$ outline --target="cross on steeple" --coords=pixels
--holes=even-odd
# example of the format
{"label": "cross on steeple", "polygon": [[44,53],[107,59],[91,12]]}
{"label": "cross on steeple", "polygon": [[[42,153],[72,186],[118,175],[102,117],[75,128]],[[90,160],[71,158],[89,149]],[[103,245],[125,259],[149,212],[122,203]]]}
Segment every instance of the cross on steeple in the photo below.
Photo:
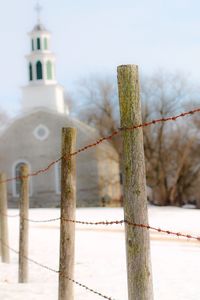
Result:
{"label": "cross on steeple", "polygon": [[37,3],[35,7],[35,8],[37,15],[37,19],[39,25],[41,21],[41,12],[43,8],[42,7],[39,2],[38,0]]}

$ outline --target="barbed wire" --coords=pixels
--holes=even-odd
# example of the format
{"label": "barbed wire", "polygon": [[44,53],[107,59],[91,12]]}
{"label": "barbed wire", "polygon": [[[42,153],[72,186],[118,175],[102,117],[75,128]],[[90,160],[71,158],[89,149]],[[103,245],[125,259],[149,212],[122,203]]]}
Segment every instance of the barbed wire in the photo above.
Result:
{"label": "barbed wire", "polygon": [[[76,155],[100,144],[105,141],[110,140],[121,132],[124,131],[128,131],[137,129],[153,125],[158,123],[171,121],[175,121],[180,118],[194,114],[200,112],[200,108],[199,108],[186,112],[185,112],[175,116],[164,118],[154,120],[137,125],[135,125],[128,127],[122,127],[112,133],[108,136],[103,137],[99,139],[93,143],[87,145],[68,155],[63,156],[50,163],[47,167],[43,168],[31,173],[26,176],[18,176],[1,181],[0,183],[4,183],[25,178],[36,176],[42,173],[44,173],[50,170],[52,166],[60,162],[64,158],[67,160]],[[131,222],[127,220],[101,221],[96,222],[72,220],[64,219],[64,221],[78,224],[87,225],[115,225],[122,225],[124,224],[130,226],[141,228],[171,235],[178,237],[183,237],[189,239],[194,239],[200,242],[200,236],[196,236],[189,234],[167,230],[150,226],[146,224],[139,224]],[[59,271],[54,269],[39,262],[29,257],[23,256],[23,258],[29,261],[42,268],[60,275],[65,277],[68,280],[92,293],[93,293],[105,299],[114,300],[114,299],[103,294],[67,276]],[[44,223],[57,221],[62,219],[60,218],[55,218],[44,220],[35,220],[27,218],[24,218],[26,221],[36,223]],[[1,237],[0,239],[2,244],[13,252],[19,255],[19,251],[16,250],[3,243]],[[21,216],[19,215],[8,215],[6,216],[13,218]]]}
{"label": "barbed wire", "polygon": [[126,131],[133,130],[153,125],[158,123],[171,121],[175,121],[180,118],[195,114],[200,112],[200,108],[199,108],[192,110],[170,117],[163,118],[157,119],[137,125],[135,125],[128,127],[122,127],[115,131],[111,134],[107,136],[101,138],[97,140],[93,143],[87,145],[70,154],[65,156],[61,156],[61,157],[51,162],[47,167],[43,168],[31,173],[26,176],[18,176],[6,179],[7,180],[0,181],[0,183],[4,183],[25,178],[33,177],[39,175],[39,174],[48,172],[52,167],[53,166],[58,163],[64,158],[66,159],[66,160],[83,152],[89,149],[97,146],[103,142],[109,140],[110,140],[115,136],[122,132],[122,131]]}
{"label": "barbed wire", "polygon": [[119,129],[122,130],[133,130],[139,128],[145,127],[159,123],[163,122],[174,121],[175,121],[180,118],[187,116],[192,115],[198,112],[200,112],[200,108],[198,108],[196,109],[182,113],[181,114],[170,117],[162,118],[153,120],[139,125],[121,128]]}
{"label": "barbed wire", "polygon": [[[72,282],[78,286],[79,286],[85,289],[90,292],[95,294],[105,299],[110,300],[115,300],[114,298],[110,297],[107,296],[87,286],[86,285],[79,282],[69,277],[64,274],[63,274],[59,271],[54,269],[39,262],[33,259],[23,255],[22,257],[28,261],[29,261],[34,264],[42,268],[60,275],[65,278]],[[19,251],[16,250],[4,243],[3,244],[1,237],[0,239],[1,243],[6,247],[13,252],[18,255],[20,255]]]}
{"label": "barbed wire", "polygon": [[67,219],[63,219],[67,222],[70,222],[78,224],[87,225],[96,225],[94,226],[101,225],[107,225],[105,226],[111,225],[115,225],[113,224],[120,225],[125,224],[129,226],[144,228],[150,230],[156,231],[162,233],[168,234],[169,235],[173,235],[179,237],[183,237],[189,239],[194,239],[200,242],[200,236],[196,236],[189,234],[167,230],[150,226],[150,225],[143,224],[139,224],[131,222],[127,220],[123,220],[107,221],[92,222],[73,220]]}
{"label": "barbed wire", "polygon": [[[77,224],[86,225],[91,225],[95,226],[102,225],[106,226],[111,225],[121,225],[125,224],[129,226],[144,228],[150,230],[156,231],[162,233],[168,234],[169,235],[173,235],[179,237],[183,237],[189,239],[194,239],[200,242],[200,236],[196,236],[192,234],[187,234],[179,232],[172,231],[155,227],[145,224],[140,224],[131,222],[127,220],[122,219],[124,220],[104,221],[99,221],[95,222],[89,221],[84,221],[74,220],[63,218],[64,221],[73,223]],[[56,217],[58,218],[53,218],[42,220],[37,220],[26,218],[23,219],[27,221],[27,222],[36,223],[45,223],[57,221],[61,220],[61,217]],[[11,216],[9,215],[3,214],[4,216],[11,217],[20,217],[20,214]]]}

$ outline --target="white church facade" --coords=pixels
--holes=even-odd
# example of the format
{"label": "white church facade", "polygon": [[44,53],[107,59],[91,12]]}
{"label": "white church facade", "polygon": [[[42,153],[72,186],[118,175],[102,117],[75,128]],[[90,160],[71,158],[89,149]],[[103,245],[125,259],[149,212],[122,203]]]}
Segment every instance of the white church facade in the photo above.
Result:
{"label": "white church facade", "polygon": [[[27,60],[28,74],[28,84],[22,88],[21,114],[9,123],[1,134],[0,139],[0,170],[6,173],[7,177],[10,178],[18,176],[21,165],[27,162],[31,173],[46,167],[53,161],[57,159],[61,156],[61,131],[63,127],[77,127],[77,149],[95,141],[98,137],[96,131],[92,128],[78,120],[70,116],[69,110],[64,100],[64,91],[62,86],[58,84],[56,80],[55,63],[55,55],[50,51],[51,39],[51,35],[39,21],[38,23],[30,33],[31,53],[26,56]],[[106,199],[119,204],[120,196],[119,167],[117,154],[113,147],[107,142],[82,153],[77,156],[77,206],[99,206]],[[30,203],[31,207],[58,207],[60,204],[60,164],[58,163],[51,167],[49,171],[38,175],[30,177]],[[17,207],[19,203],[20,180],[16,180],[8,183],[8,198],[10,207]]]}

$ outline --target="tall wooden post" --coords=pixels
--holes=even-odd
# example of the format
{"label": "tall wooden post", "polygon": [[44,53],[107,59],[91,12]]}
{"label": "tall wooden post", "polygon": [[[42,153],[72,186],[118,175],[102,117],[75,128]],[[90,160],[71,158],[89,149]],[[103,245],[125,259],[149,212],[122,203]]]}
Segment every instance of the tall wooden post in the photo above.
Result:
{"label": "tall wooden post", "polygon": [[26,259],[28,256],[28,231],[29,223],[28,225],[29,205],[29,177],[28,179],[29,170],[28,165],[25,164],[21,166],[20,174],[21,180],[20,205],[20,227],[19,248],[19,266],[18,279],[19,283],[27,283],[28,281],[28,260]]}
{"label": "tall wooden post", "polygon": [[10,261],[9,250],[8,245],[9,247],[8,230],[7,210],[7,192],[6,175],[3,173],[1,173],[0,176],[0,222],[1,242],[1,248],[2,262],[7,263],[11,262]]}
{"label": "tall wooden post", "polygon": [[60,253],[59,294],[59,300],[74,300],[74,293],[73,282],[67,279],[69,278],[73,279],[74,277],[75,235],[75,225],[76,224],[64,221],[67,219],[73,220],[75,219],[76,199],[76,192],[75,157],[69,157],[69,154],[75,151],[76,137],[76,128],[63,128],[62,133],[62,155],[61,178],[61,216],[60,239]]}
{"label": "tall wooden post", "polygon": [[[123,65],[118,67],[118,82],[121,122],[123,141],[123,177],[124,199],[124,209],[125,219],[133,223],[142,224],[148,224],[147,200],[146,189],[146,178],[145,167],[142,129],[130,130],[125,130],[126,127],[130,127],[134,125],[141,124],[142,120],[141,115],[141,109],[139,83],[138,66],[134,65]],[[152,275],[150,257],[150,248],[149,233],[147,229],[130,226],[126,225],[126,243],[127,261],[128,283],[128,294],[129,300],[152,300],[153,298]]]}

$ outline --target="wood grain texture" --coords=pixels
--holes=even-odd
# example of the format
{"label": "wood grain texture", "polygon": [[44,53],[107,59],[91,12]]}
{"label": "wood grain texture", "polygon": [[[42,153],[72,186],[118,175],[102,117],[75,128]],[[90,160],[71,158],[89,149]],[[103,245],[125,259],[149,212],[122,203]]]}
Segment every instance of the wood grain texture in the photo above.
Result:
{"label": "wood grain texture", "polygon": [[66,222],[65,219],[75,220],[76,200],[76,165],[74,156],[69,158],[69,153],[75,152],[76,138],[76,128],[63,128],[62,133],[62,154],[61,179],[61,216],[60,239],[60,263],[59,286],[59,300],[74,300],[74,285],[72,281],[68,280],[68,278],[74,279],[74,277],[75,235],[75,224],[70,222]]}
{"label": "wood grain texture", "polygon": [[29,228],[29,223],[27,219],[28,219],[29,215],[29,180],[28,176],[29,172],[29,166],[25,164],[21,166],[20,174],[21,178],[21,182],[20,203],[20,226],[19,247],[19,264],[18,279],[19,283],[27,283],[28,281],[28,260],[25,258],[28,257],[28,250]]}
{"label": "wood grain texture", "polygon": [[[147,202],[145,164],[143,142],[143,134],[142,129],[130,130],[126,131],[122,129],[123,143],[123,178],[124,200],[124,209],[125,219],[132,223],[143,224],[148,224]],[[153,300],[152,273],[150,259],[150,248],[149,233],[147,229],[138,228],[130,226],[126,226],[126,241],[127,261],[128,283],[128,290],[129,300]],[[139,82],[138,67],[134,65],[124,65],[118,67],[118,82],[120,109],[121,121],[121,127],[124,128],[140,124],[142,124]]]}

